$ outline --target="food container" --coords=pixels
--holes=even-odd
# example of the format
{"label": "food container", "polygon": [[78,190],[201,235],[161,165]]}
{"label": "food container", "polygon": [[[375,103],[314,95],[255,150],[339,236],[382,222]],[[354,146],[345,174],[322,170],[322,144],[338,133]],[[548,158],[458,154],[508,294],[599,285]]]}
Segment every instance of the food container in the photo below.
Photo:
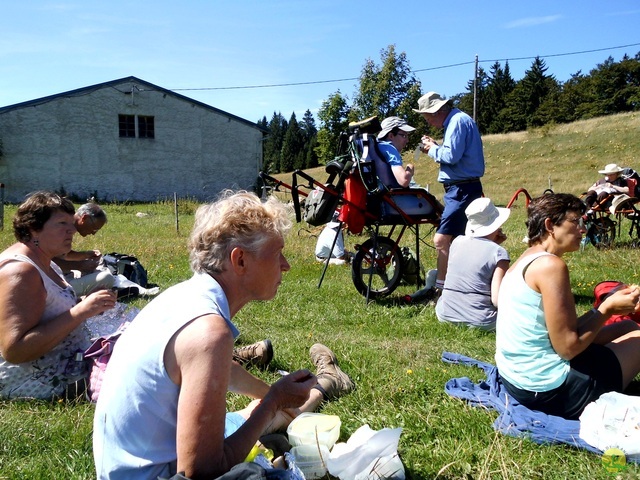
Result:
{"label": "food container", "polygon": [[293,447],[290,452],[294,458],[295,464],[302,472],[307,480],[320,478],[326,475],[327,471],[327,460],[329,456],[329,449],[323,444],[317,445],[301,445]]}
{"label": "food container", "polygon": [[339,417],[335,415],[328,415],[317,413],[303,413],[292,421],[287,429],[289,442],[293,447],[303,445],[324,445],[330,450],[333,446],[339,437],[341,422]]}

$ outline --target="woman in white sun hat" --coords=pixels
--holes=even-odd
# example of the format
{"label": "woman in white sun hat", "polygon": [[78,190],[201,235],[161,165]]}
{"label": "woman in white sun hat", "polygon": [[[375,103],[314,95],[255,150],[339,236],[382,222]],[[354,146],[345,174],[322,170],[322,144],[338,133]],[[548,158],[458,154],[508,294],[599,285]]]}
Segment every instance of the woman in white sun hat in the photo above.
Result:
{"label": "woman in white sun hat", "polygon": [[500,245],[507,238],[501,227],[511,214],[508,208],[497,208],[489,198],[484,197],[474,200],[466,209],[467,223],[465,235],[456,237],[452,243],[449,255],[448,269],[444,288],[436,306],[436,315],[441,322],[449,322],[490,331],[495,330],[498,292],[503,277],[509,267],[510,259],[508,252]]}

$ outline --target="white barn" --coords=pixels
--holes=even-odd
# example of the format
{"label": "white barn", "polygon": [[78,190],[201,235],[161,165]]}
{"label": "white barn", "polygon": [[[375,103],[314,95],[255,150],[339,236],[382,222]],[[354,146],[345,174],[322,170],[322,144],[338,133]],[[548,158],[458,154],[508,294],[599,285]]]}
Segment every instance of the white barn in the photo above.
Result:
{"label": "white barn", "polygon": [[224,188],[252,189],[261,166],[263,139],[267,132],[257,124],[137,78],[128,77],[0,108],[0,182],[5,185],[5,201],[20,203],[29,192],[42,189],[64,192],[81,200],[94,196],[100,201],[152,201],[179,196],[204,201],[212,199]]}

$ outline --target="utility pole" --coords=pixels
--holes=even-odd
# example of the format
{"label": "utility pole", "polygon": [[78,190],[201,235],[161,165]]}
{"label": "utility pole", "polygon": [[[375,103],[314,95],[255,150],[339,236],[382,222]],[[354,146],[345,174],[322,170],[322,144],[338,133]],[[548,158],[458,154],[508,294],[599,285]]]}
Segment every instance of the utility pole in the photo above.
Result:
{"label": "utility pole", "polygon": [[474,83],[473,92],[473,120],[476,121],[477,113],[477,92],[478,70],[478,56],[476,53],[475,58]]}

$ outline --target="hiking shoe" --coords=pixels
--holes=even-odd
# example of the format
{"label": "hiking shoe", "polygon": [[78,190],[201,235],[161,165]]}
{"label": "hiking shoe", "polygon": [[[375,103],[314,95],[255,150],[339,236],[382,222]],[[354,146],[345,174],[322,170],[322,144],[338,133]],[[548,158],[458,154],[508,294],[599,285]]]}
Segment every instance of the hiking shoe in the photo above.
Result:
{"label": "hiking shoe", "polygon": [[310,348],[310,354],[312,362],[317,368],[316,375],[320,389],[326,400],[333,399],[338,397],[351,391],[355,386],[349,376],[338,367],[335,354],[327,347],[321,344],[317,343]]}
{"label": "hiking shoe", "polygon": [[234,348],[233,353],[233,360],[241,365],[245,366],[249,365],[261,367],[267,366],[273,358],[273,349],[272,342],[268,339],[246,346]]}

